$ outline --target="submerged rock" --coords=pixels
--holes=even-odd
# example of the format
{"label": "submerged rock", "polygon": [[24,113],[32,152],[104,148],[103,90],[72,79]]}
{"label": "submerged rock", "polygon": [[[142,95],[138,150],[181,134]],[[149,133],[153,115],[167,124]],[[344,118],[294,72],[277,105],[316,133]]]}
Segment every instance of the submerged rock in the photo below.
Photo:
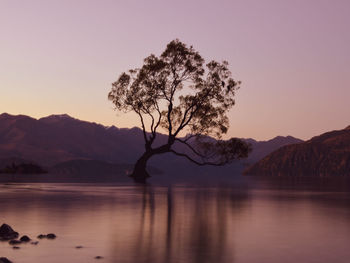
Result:
{"label": "submerged rock", "polygon": [[38,241],[34,241],[29,244],[36,245],[40,242]]}
{"label": "submerged rock", "polygon": [[21,237],[20,240],[20,241],[25,242],[29,242],[31,239],[27,236],[25,235]]}
{"label": "submerged rock", "polygon": [[82,249],[84,247],[82,246],[77,246],[74,248],[78,249]]}
{"label": "submerged rock", "polygon": [[3,224],[0,228],[0,240],[9,240],[14,239],[18,237],[18,232],[14,231],[11,226],[7,225],[8,224]]}
{"label": "submerged rock", "polygon": [[56,235],[52,233],[50,233],[46,235],[42,234],[38,235],[37,238],[42,239],[46,238],[49,239],[55,239],[56,237]]}
{"label": "submerged rock", "polygon": [[0,257],[0,263],[11,263],[13,262],[9,260],[5,257]]}
{"label": "submerged rock", "polygon": [[17,246],[13,246],[13,249],[19,249],[21,248]]}
{"label": "submerged rock", "polygon": [[95,259],[103,259],[103,257],[101,256],[96,256]]}
{"label": "submerged rock", "polygon": [[56,237],[56,235],[52,233],[49,233],[49,235],[48,233],[46,237],[49,239],[55,239]]}
{"label": "submerged rock", "polygon": [[10,240],[9,243],[10,245],[14,245],[21,244],[21,241],[19,240]]}

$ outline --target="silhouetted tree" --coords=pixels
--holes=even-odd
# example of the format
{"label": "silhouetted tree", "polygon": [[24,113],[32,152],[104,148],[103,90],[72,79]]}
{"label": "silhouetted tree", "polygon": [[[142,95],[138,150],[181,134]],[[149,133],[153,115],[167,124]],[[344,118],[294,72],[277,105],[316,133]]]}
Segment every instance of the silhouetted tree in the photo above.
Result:
{"label": "silhouetted tree", "polygon": [[[177,39],[170,42],[163,53],[158,57],[153,54],[144,59],[144,63],[141,68],[133,69],[121,74],[117,81],[112,84],[112,89],[107,97],[113,102],[117,111],[135,112],[139,117],[141,123],[145,145],[145,152],[136,162],[132,175],[136,180],[143,180],[149,176],[146,170],[147,161],[154,155],[170,152],[178,156],[182,156],[199,165],[213,165],[220,166],[231,162],[235,159],[246,158],[250,150],[250,146],[245,142],[235,138],[223,141],[221,136],[228,131],[229,121],[226,114],[235,103],[234,96],[241,83],[232,78],[226,61],[221,63],[212,61],[205,65],[204,59],[192,47],[188,47]],[[167,130],[168,137],[166,144],[154,147],[158,127]],[[184,145],[188,150],[180,152],[174,144]]]}

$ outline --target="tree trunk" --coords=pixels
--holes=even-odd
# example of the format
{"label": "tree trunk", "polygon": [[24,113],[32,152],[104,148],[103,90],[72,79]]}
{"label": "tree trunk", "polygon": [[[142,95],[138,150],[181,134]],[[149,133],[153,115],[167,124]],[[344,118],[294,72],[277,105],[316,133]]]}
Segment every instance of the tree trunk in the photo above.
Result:
{"label": "tree trunk", "polygon": [[137,161],[135,165],[132,173],[130,176],[137,182],[144,183],[148,177],[150,177],[146,169],[148,161],[153,154],[151,151],[146,151]]}
{"label": "tree trunk", "polygon": [[156,148],[151,148],[150,145],[146,145],[146,150],[144,154],[139,158],[134,167],[134,169],[131,175],[129,176],[131,177],[137,182],[141,183],[145,183],[147,178],[150,177],[146,169],[147,163],[150,158],[154,155],[160,154],[164,153],[169,152],[171,146],[174,142],[174,141],[173,137],[172,140],[166,144],[163,145]]}

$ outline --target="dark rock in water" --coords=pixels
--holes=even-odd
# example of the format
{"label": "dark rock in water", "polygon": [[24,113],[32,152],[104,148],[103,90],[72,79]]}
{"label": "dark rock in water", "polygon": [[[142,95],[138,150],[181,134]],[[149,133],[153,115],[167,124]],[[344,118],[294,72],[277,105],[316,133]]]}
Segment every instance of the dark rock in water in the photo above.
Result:
{"label": "dark rock in water", "polygon": [[95,259],[103,259],[103,257],[101,256],[96,256]]}
{"label": "dark rock in water", "polygon": [[10,240],[9,243],[10,245],[14,245],[21,244],[21,241],[19,240]]}
{"label": "dark rock in water", "polygon": [[29,244],[36,245],[40,242],[38,241],[34,241]]}
{"label": "dark rock in water", "polygon": [[27,236],[25,235],[21,237],[20,240],[20,241],[25,242],[29,242],[31,239]]}
{"label": "dark rock in water", "polygon": [[11,263],[13,262],[9,260],[5,257],[0,257],[0,263]]}
{"label": "dark rock in water", "polygon": [[56,235],[52,233],[50,233],[45,236],[49,239],[55,239],[56,237]]}
{"label": "dark rock in water", "polygon": [[38,235],[37,238],[42,239],[46,238],[49,239],[55,239],[56,237],[56,235],[52,233],[50,233],[46,235],[42,234]]}
{"label": "dark rock in water", "polygon": [[16,232],[11,228],[12,227],[6,224],[3,224],[0,228],[0,240],[9,240],[14,239],[18,237],[18,232]]}
{"label": "dark rock in water", "polygon": [[17,246],[13,246],[13,249],[19,249],[21,248]]}
{"label": "dark rock in water", "polygon": [[79,249],[83,248],[83,246],[77,246],[74,248]]}

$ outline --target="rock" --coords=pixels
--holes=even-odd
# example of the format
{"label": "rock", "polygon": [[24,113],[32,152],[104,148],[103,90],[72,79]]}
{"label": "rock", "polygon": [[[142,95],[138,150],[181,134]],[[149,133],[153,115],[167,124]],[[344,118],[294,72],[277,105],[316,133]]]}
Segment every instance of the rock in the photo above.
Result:
{"label": "rock", "polygon": [[14,245],[21,244],[21,241],[19,240],[10,240],[9,243],[10,245]]}
{"label": "rock", "polygon": [[29,244],[36,245],[40,242],[38,241],[34,241]]}
{"label": "rock", "polygon": [[21,248],[17,246],[13,246],[13,249],[19,249]]}
{"label": "rock", "polygon": [[31,239],[27,236],[25,235],[21,237],[20,240],[20,241],[25,242],[29,242]]}
{"label": "rock", "polygon": [[95,259],[103,259],[103,257],[101,256],[96,256]]}
{"label": "rock", "polygon": [[56,237],[56,235],[52,233],[49,233],[49,235],[48,233],[46,237],[49,239],[55,239]]}
{"label": "rock", "polygon": [[0,257],[0,263],[11,263],[13,262],[9,260],[5,257]]}
{"label": "rock", "polygon": [[18,232],[16,232],[11,228],[12,227],[6,224],[3,224],[0,228],[0,240],[9,240],[14,239],[18,237]]}
{"label": "rock", "polygon": [[46,235],[42,234],[38,235],[37,238],[40,239],[45,239],[43,238],[51,239],[55,239],[56,237],[56,235],[52,233],[50,233]]}

